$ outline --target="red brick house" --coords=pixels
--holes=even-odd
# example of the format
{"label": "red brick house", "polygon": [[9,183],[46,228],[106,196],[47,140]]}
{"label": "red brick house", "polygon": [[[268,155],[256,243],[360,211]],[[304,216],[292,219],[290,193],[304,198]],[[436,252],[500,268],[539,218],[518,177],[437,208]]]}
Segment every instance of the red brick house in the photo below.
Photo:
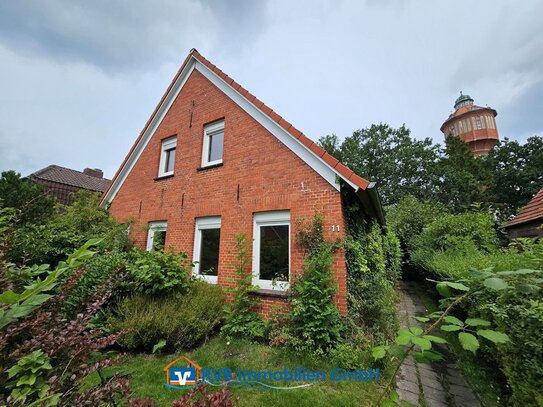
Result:
{"label": "red brick house", "polygon": [[[193,49],[186,59],[117,172],[103,198],[103,204],[110,204],[109,211],[118,220],[133,219],[136,223],[130,228],[137,245],[151,249],[158,243],[187,252],[197,264],[192,272],[212,283],[229,286],[233,277],[235,235],[243,231],[252,242],[253,282],[261,287],[263,315],[267,315],[274,304],[282,304],[292,276],[302,269],[302,251],[295,243],[295,221],[300,218],[311,219],[316,212],[324,214],[326,238],[344,238],[346,225],[341,188],[347,188],[360,202],[365,215],[383,221],[382,209],[374,185],[343,165]],[[340,252],[335,256],[334,271],[340,288],[336,300],[341,313],[347,312],[346,267],[344,253]]]}

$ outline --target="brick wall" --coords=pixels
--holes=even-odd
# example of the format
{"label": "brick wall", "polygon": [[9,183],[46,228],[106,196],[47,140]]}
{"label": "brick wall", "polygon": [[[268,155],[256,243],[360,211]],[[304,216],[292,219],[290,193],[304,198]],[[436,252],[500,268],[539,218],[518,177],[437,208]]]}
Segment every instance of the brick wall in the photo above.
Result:
{"label": "brick wall", "polygon": [[[221,216],[221,234],[218,281],[221,286],[232,285],[227,279],[233,277],[235,233],[245,231],[251,242],[253,234],[253,213],[274,210],[291,210],[291,275],[300,272],[302,265],[302,251],[295,243],[295,220],[302,217],[310,220],[316,212],[321,212],[325,219],[325,236],[330,239],[343,239],[345,227],[340,193],[205,78],[196,69],[192,74],[111,204],[110,213],[119,220],[134,219],[135,223],[131,229],[138,246],[145,247],[147,235],[146,227],[150,221],[164,220],[168,221],[166,245],[193,254],[195,219],[204,216]],[[225,123],[223,166],[200,171],[204,125],[223,118]],[[162,140],[177,134],[175,174],[170,178],[156,180]],[[341,312],[347,313],[346,292],[346,268],[344,254],[340,252],[335,257],[334,270],[339,286],[336,301]],[[261,312],[267,316],[273,305],[282,305],[286,300],[264,297]],[[339,225],[339,231],[332,231],[332,225]]]}

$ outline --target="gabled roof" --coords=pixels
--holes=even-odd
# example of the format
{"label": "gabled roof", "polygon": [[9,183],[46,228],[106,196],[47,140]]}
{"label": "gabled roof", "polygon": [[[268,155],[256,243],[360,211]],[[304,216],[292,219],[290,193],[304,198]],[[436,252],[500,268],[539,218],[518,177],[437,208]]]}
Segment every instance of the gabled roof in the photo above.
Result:
{"label": "gabled roof", "polygon": [[517,216],[509,222],[507,223],[506,227],[510,227],[521,224],[532,222],[539,220],[543,220],[543,188],[528,202],[528,204],[522,208]]}
{"label": "gabled roof", "polygon": [[91,176],[79,171],[56,165],[50,165],[29,175],[28,178],[37,179],[73,186],[99,192],[105,191],[110,182],[108,179]]}
{"label": "gabled roof", "polygon": [[103,196],[102,203],[111,202],[144,149],[192,72],[196,69],[282,142],[338,190],[339,186],[335,177],[341,178],[357,192],[370,190],[376,211],[381,215],[377,216],[382,222],[382,209],[378,200],[373,184],[359,176],[332,156],[257,98],[204,57],[197,50],[192,49],[171,83],[114,177],[108,189]]}

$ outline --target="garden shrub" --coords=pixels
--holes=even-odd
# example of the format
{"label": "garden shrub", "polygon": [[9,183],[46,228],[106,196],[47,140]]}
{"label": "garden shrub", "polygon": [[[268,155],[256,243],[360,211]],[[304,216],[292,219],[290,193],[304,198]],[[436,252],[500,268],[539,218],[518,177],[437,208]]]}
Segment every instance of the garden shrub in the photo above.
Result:
{"label": "garden shrub", "polygon": [[[398,276],[399,252],[396,241],[391,235],[386,238],[377,224],[373,224],[365,234],[347,236],[345,244],[348,277],[347,282],[348,286],[349,316],[354,323],[361,327],[377,342],[390,338],[395,333],[397,325],[397,314],[395,304],[395,293],[394,289]],[[387,263],[394,269],[387,271]],[[387,244],[390,248],[384,249]]]}
{"label": "garden shrub", "polygon": [[464,250],[470,250],[474,248],[484,253],[493,253],[498,247],[498,239],[494,228],[495,222],[490,214],[472,212],[455,215],[447,215],[437,219],[424,228],[423,232],[414,239],[413,257],[423,258],[426,253],[441,251],[453,251],[460,252]]}
{"label": "garden shrub", "polygon": [[[96,255],[86,264],[84,272],[74,285],[66,296],[65,307],[65,311],[73,311],[77,312],[81,307],[95,291],[99,287],[112,276],[121,281],[126,274],[124,271],[127,263],[127,254],[123,252],[110,252]],[[118,296],[122,286],[118,283],[112,296],[114,297]]]}
{"label": "garden shrub", "polygon": [[[57,266],[54,271],[46,271],[47,278],[37,278],[20,293],[4,291],[0,297],[0,365],[7,369],[0,371],[0,405],[58,405],[62,406],[85,405],[100,405],[117,402],[128,395],[128,380],[117,376],[109,377],[108,381],[86,389],[81,386],[82,380],[89,375],[113,364],[115,360],[103,356],[99,353],[116,341],[121,333],[106,335],[101,331],[91,327],[91,321],[109,297],[115,284],[112,278],[104,282],[102,289],[96,291],[88,298],[80,313],[73,317],[68,317],[62,312],[66,298],[84,272],[84,265],[95,254],[88,248],[98,241],[89,241]],[[53,290],[59,282],[60,277],[70,270],[76,270],[55,294]]]}
{"label": "garden shrub", "polygon": [[183,292],[188,288],[190,277],[190,272],[191,264],[188,260],[186,253],[171,250],[166,252],[160,251],[148,251],[140,249],[133,249],[128,256],[127,269],[126,285],[129,290],[152,295],[172,291],[179,293]]}
{"label": "garden shrub", "polygon": [[241,233],[236,235],[236,244],[235,257],[236,255],[235,272],[236,278],[232,279],[234,284],[233,288],[227,289],[232,295],[229,303],[225,308],[225,321],[220,332],[227,337],[243,337],[254,340],[263,340],[267,334],[267,324],[261,315],[256,312],[261,300],[256,296],[250,294],[259,289],[252,284],[252,274],[248,268],[252,262],[249,257],[248,244],[247,239],[245,234]]}
{"label": "garden shrub", "polygon": [[420,235],[425,227],[432,222],[447,213],[447,210],[441,205],[434,202],[426,201],[421,201],[412,196],[406,196],[399,201],[396,205],[387,208],[387,225],[397,236],[401,243],[403,250],[407,252],[412,249],[411,243],[416,236]]}
{"label": "garden shrub", "polygon": [[333,254],[338,246],[324,241],[323,232],[324,217],[317,214],[309,225],[298,222],[298,230],[296,242],[302,246],[307,254],[303,266],[302,274],[294,280],[291,290],[290,300],[292,308],[286,317],[288,326],[284,335],[288,338],[287,343],[298,350],[310,351],[317,355],[326,353],[341,342],[344,325],[338,309],[334,301],[334,295],[337,291],[337,283],[334,278],[332,267],[334,259]]}
{"label": "garden shrub", "polygon": [[18,228],[14,234],[6,258],[13,263],[40,264],[49,264],[54,267],[60,260],[91,238],[100,238],[101,242],[98,250],[102,252],[111,251],[126,251],[131,247],[132,243],[128,234],[128,224],[118,224],[99,204],[100,194],[82,190],[78,194],[75,203],[68,207],[63,207],[52,216],[44,223],[28,223]]}
{"label": "garden shrub", "polygon": [[126,348],[150,351],[160,340],[166,340],[165,350],[174,351],[191,348],[195,346],[205,339],[221,321],[223,317],[224,296],[220,287],[201,281],[194,281],[186,294],[172,293],[162,296],[154,296],[142,293],[137,293],[121,301],[115,308],[116,316],[112,317],[110,322],[113,327],[126,332],[119,344]]}
{"label": "garden shrub", "polygon": [[333,248],[331,244],[323,244],[319,251],[315,252],[304,261],[303,274],[294,283],[292,289],[292,309],[288,316],[288,320],[291,325],[292,339],[296,341],[293,345],[300,350],[310,350],[318,354],[326,353],[342,341],[342,334],[344,327],[342,320],[334,300],[334,295],[337,291],[336,282],[332,276]]}

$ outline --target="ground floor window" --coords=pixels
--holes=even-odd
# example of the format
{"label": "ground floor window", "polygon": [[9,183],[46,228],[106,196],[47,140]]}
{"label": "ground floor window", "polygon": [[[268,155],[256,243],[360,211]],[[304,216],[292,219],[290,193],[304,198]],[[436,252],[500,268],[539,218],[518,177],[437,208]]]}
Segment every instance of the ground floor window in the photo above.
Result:
{"label": "ground floor window", "polygon": [[165,246],[167,225],[167,221],[155,221],[149,223],[146,251],[164,250]]}
{"label": "ground floor window", "polygon": [[206,217],[196,219],[194,247],[193,260],[194,264],[193,274],[197,275],[206,280],[213,283],[217,283],[219,264],[220,235],[221,221],[221,217]]}
{"label": "ground floor window", "polygon": [[287,290],[289,285],[290,261],[290,215],[289,211],[276,211],[259,213],[254,215],[253,244],[253,284],[257,285],[265,289]]}

